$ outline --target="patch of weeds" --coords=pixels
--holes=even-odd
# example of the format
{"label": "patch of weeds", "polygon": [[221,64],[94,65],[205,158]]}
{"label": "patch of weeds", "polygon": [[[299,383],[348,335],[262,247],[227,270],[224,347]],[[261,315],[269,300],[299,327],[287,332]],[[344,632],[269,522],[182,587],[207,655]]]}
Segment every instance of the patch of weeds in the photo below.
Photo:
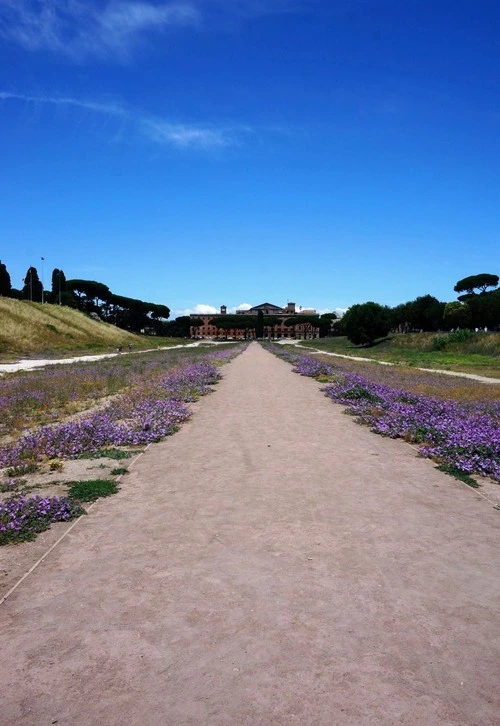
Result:
{"label": "patch of weeds", "polygon": [[441,351],[445,349],[449,341],[449,336],[437,336],[432,339],[431,345],[431,351],[435,352],[437,351]]}
{"label": "patch of weeds", "polygon": [[437,432],[434,428],[421,425],[423,426],[417,426],[413,431],[409,431],[408,434],[407,440],[413,443],[425,443],[436,440],[437,436]]}
{"label": "patch of weeds", "polygon": [[22,479],[18,479],[12,478],[7,481],[0,484],[0,493],[8,492],[12,492],[19,489],[23,488],[26,484],[28,480]]}
{"label": "patch of weeds", "polygon": [[73,499],[83,502],[92,502],[102,497],[106,497],[117,493],[118,489],[116,482],[109,480],[83,480],[69,483],[68,496]]}
{"label": "patch of weeds", "polygon": [[315,379],[320,383],[331,383],[335,382],[339,380],[339,376],[334,374],[330,375],[326,374],[321,374],[315,377]]}
{"label": "patch of weeds", "polygon": [[112,468],[111,474],[114,475],[122,475],[128,473],[128,469],[124,467],[117,467],[113,469]]}
{"label": "patch of weeds", "polygon": [[13,544],[34,539],[38,533],[48,529],[53,522],[67,521],[86,513],[79,504],[63,497],[44,497],[37,496],[27,499],[21,495],[9,499],[0,504],[0,545]]}
{"label": "patch of weeds", "polygon": [[53,472],[57,471],[61,471],[63,467],[63,462],[59,460],[55,459],[49,461],[48,466],[50,471]]}
{"label": "patch of weeds", "polygon": [[129,458],[136,452],[131,451],[113,448],[108,449],[104,449],[98,450],[94,452],[90,452],[81,454],[78,458],[81,459],[87,459],[108,458],[118,460]]}
{"label": "patch of weeds", "polygon": [[373,403],[379,403],[382,399],[361,386],[355,384],[351,389],[347,391],[343,394],[343,398],[350,400],[365,400],[369,401]]}
{"label": "patch of weeds", "polygon": [[37,472],[39,470],[39,466],[36,463],[33,462],[25,464],[8,468],[6,472],[8,477],[14,477]]}
{"label": "patch of weeds", "polygon": [[55,325],[50,324],[46,324],[46,328],[52,332],[57,333],[59,332]]}
{"label": "patch of weeds", "polygon": [[480,485],[467,473],[450,465],[446,464],[441,464],[436,467],[439,471],[441,471],[461,481],[471,487],[471,488],[478,489]]}

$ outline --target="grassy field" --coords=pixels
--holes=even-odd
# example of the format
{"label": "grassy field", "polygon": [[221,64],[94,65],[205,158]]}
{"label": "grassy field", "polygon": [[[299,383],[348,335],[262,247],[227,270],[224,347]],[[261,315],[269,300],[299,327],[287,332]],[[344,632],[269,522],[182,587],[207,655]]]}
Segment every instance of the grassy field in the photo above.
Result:
{"label": "grassy field", "polygon": [[345,337],[330,338],[303,342],[306,347],[344,355],[361,357],[385,361],[406,366],[458,371],[500,378],[500,333],[487,333],[481,332],[462,336],[463,340],[457,340],[457,335],[442,333],[417,333],[392,335],[368,347],[355,346]]}
{"label": "grassy field", "polygon": [[138,350],[184,342],[176,339],[167,339],[133,334],[106,323],[94,320],[79,311],[63,306],[26,302],[13,299],[0,297],[0,361],[5,362],[27,356],[58,357],[85,352],[89,353],[112,352],[120,345],[125,347],[130,344],[134,350]]}

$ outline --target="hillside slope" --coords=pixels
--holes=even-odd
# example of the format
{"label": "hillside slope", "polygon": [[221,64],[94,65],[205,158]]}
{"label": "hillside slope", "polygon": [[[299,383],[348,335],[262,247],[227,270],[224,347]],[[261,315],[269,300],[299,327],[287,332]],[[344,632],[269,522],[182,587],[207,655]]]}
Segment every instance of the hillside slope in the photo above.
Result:
{"label": "hillside slope", "polygon": [[153,341],[149,338],[133,334],[106,323],[94,320],[79,311],[63,306],[35,303],[0,297],[0,356],[4,359],[21,357],[27,355],[43,355],[79,351],[107,351],[118,346],[131,344],[134,348],[150,346]]}

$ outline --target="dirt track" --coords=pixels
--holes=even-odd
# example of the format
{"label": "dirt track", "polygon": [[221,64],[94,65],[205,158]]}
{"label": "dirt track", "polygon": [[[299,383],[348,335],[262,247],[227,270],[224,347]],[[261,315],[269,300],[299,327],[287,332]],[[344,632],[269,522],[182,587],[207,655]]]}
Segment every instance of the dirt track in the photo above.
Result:
{"label": "dirt track", "polygon": [[151,448],[135,465],[118,496],[98,503],[6,601],[0,610],[2,648],[0,722],[7,724],[213,726],[379,724],[487,726],[500,723],[500,644],[498,544],[500,513],[473,492],[440,473],[402,442],[384,439],[357,425],[321,394],[316,383],[292,373],[290,367],[254,344],[225,370],[217,392],[197,403],[195,416],[178,434]]}

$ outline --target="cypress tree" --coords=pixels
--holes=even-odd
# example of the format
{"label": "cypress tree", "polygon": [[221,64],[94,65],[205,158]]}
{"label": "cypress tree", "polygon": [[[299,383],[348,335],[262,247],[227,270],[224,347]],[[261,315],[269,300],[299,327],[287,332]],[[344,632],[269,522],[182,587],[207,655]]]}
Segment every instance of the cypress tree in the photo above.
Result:
{"label": "cypress tree", "polygon": [[31,301],[40,302],[42,301],[42,284],[38,277],[38,273],[35,267],[30,267],[28,270],[24,279],[24,285],[22,291],[22,295],[23,299]]}
{"label": "cypress tree", "polygon": [[5,264],[0,262],[0,296],[4,296],[8,297],[10,295],[12,287],[11,284],[11,279]]}
{"label": "cypress tree", "polygon": [[264,315],[262,310],[258,310],[257,319],[255,327],[255,336],[258,340],[264,337]]}
{"label": "cypress tree", "polygon": [[55,268],[52,273],[52,301],[55,303],[60,303],[62,295],[66,292],[66,279],[65,275],[63,271],[57,268]]}

